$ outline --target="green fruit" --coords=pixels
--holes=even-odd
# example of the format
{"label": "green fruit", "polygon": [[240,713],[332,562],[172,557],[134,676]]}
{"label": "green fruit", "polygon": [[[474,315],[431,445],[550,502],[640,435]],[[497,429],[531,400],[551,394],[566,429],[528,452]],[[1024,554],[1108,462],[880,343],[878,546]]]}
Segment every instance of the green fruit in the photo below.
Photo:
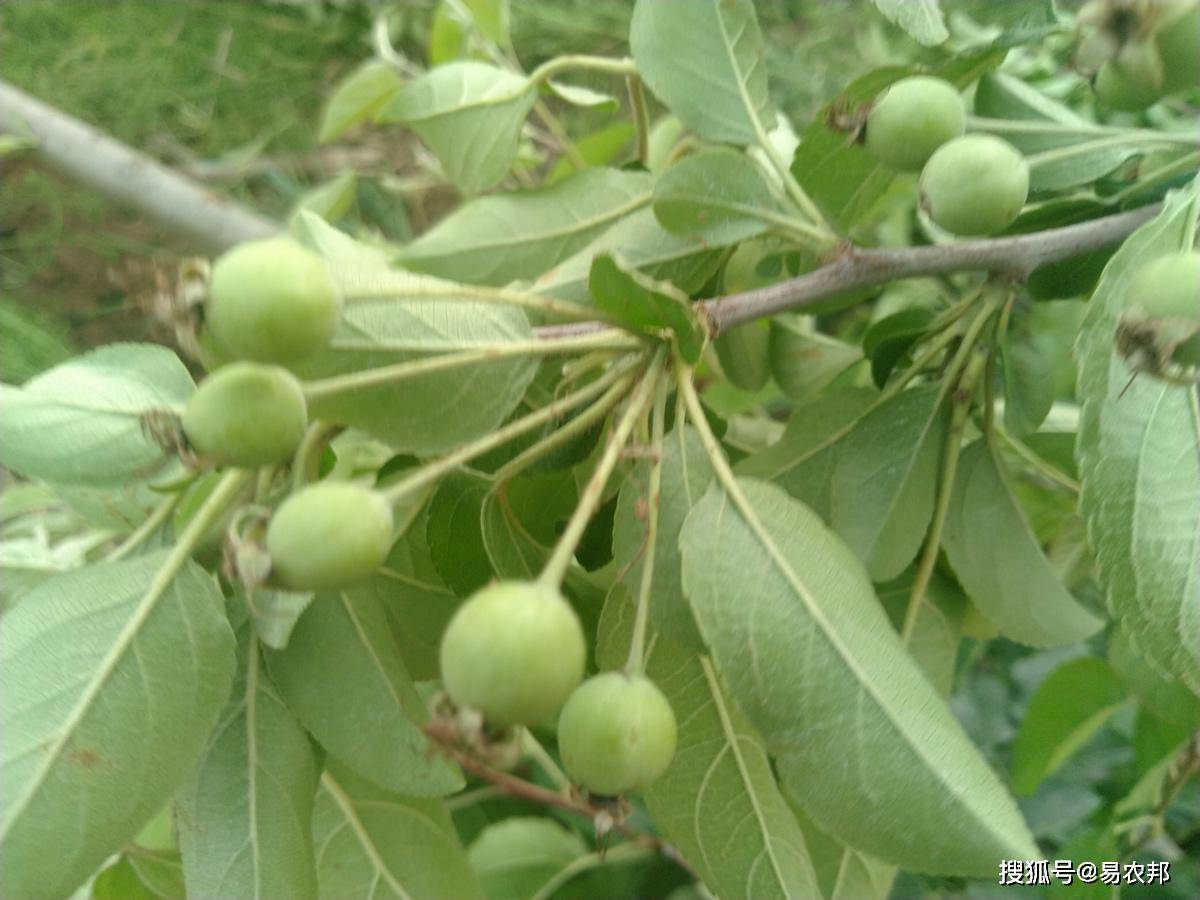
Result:
{"label": "green fruit", "polygon": [[965,127],[965,114],[963,102],[956,88],[942,79],[925,76],[915,76],[898,80],[877,98],[868,115],[865,138],[867,150],[878,160],[891,168],[918,172],[938,147],[963,134]]}
{"label": "green fruit", "polygon": [[291,365],[313,354],[327,344],[340,318],[342,299],[323,260],[288,237],[275,237],[244,243],[225,253],[214,262],[205,316],[206,323],[219,345],[236,358]]}
{"label": "green fruit", "polygon": [[393,541],[393,520],[391,507],[382,494],[349,482],[327,481],[311,485],[290,496],[276,511],[269,524],[266,542],[272,565],[271,577],[284,587],[300,591],[335,589],[363,580],[378,570],[387,557]]}
{"label": "green fruit", "polygon": [[769,349],[770,330],[768,321],[760,320],[747,323],[721,332],[714,343],[721,367],[727,377],[735,386],[748,391],[757,391],[764,387],[770,376]]}
{"label": "green fruit", "polygon": [[940,147],[931,157],[922,172],[920,180],[921,203],[936,224],[955,235],[988,235],[1002,230],[1016,219],[1027,199],[1029,186],[1029,168],[1023,157],[1012,145],[992,135],[972,134],[957,138]]}
{"label": "green fruit", "polygon": [[586,641],[577,614],[557,590],[537,583],[505,581],[483,587],[458,609],[445,630],[440,651],[440,666],[444,688],[458,705],[477,709],[492,726],[531,725],[545,721],[561,707],[583,676],[586,659]]}
{"label": "green fruit", "polygon": [[1157,36],[1157,43],[1162,63],[1163,85],[1166,92],[1172,92],[1200,87],[1200,3],[1190,0],[1186,2],[1166,5]]}
{"label": "green fruit", "polygon": [[589,679],[570,696],[559,718],[558,745],[566,770],[576,782],[594,794],[611,796],[646,787],[666,770],[674,754],[677,737],[676,720],[670,704],[660,690],[647,678],[610,671]]}
{"label": "green fruit", "polygon": [[183,429],[192,447],[200,457],[225,465],[240,467],[252,467],[281,462],[291,457],[303,438],[307,425],[307,412],[304,394],[299,381],[288,371],[276,366],[240,362],[227,365],[205,378],[190,399],[182,416]]}
{"label": "green fruit", "polygon": [[[1159,257],[1143,266],[1134,276],[1128,288],[1127,304],[1151,320],[1167,320],[1178,326],[1185,333],[1192,328],[1200,328],[1200,252],[1192,251]],[[1175,346],[1173,358],[1182,365],[1200,365],[1200,331]]]}
{"label": "green fruit", "polygon": [[1164,84],[1163,61],[1153,40],[1146,39],[1128,43],[1121,50],[1116,58],[1105,62],[1096,75],[1094,89],[1098,99],[1105,105],[1113,109],[1134,112],[1142,110],[1153,104],[1162,96]]}

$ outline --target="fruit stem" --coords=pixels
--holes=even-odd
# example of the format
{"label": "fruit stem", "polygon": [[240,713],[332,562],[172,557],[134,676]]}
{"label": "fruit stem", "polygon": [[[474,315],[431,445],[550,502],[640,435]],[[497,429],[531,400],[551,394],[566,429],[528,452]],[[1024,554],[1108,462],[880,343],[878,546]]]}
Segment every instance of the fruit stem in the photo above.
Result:
{"label": "fruit stem", "polygon": [[568,54],[553,58],[539,66],[529,75],[529,81],[534,84],[544,83],[563,71],[574,69],[581,69],[622,76],[638,75],[638,70],[633,60],[628,58],[619,59],[615,58],[580,54]]}
{"label": "fruit stem", "polygon": [[[940,471],[936,504],[928,536],[910,594],[900,634],[902,644],[909,646],[939,554],[942,534],[947,516],[968,417],[980,377],[987,367],[991,348],[977,342],[978,329],[972,338],[963,340],[970,356],[954,383],[951,418],[946,437],[945,449]],[[979,316],[979,320],[987,321],[991,316],[986,311]]]}
{"label": "fruit stem", "polygon": [[650,129],[648,108],[643,83],[639,75],[634,74],[626,76],[626,81],[631,107],[636,136],[637,159],[643,166],[648,168],[649,152],[649,135]]}
{"label": "fruit stem", "polygon": [[333,436],[340,431],[342,426],[319,420],[311,423],[294,455],[292,466],[292,490],[296,491],[315,478],[318,473],[321,454]]}
{"label": "fruit stem", "polygon": [[472,459],[506,443],[515,438],[554,419],[599,395],[616,382],[628,379],[627,372],[643,357],[639,356],[623,364],[618,364],[585,387],[550,403],[538,410],[512,422],[490,434],[443,457],[425,464],[397,483],[381,491],[384,497],[393,504],[406,495],[428,485]]}
{"label": "fruit stem", "polygon": [[579,434],[583,433],[595,423],[603,419],[611,409],[617,404],[628,388],[631,379],[627,378],[613,384],[601,398],[570,421],[549,435],[526,449],[498,469],[490,477],[497,487],[508,481],[537,460]]}
{"label": "fruit stem", "polygon": [[562,792],[567,793],[571,790],[572,783],[550,755],[528,728],[522,727],[521,740],[523,751],[536,762],[543,771]]}
{"label": "fruit stem", "polygon": [[560,586],[588,523],[598,507],[605,487],[636,422],[651,399],[653,390],[664,369],[667,350],[665,346],[658,349],[631,396],[627,407],[611,432],[602,455],[581,494],[579,501],[543,570],[538,579],[538,583],[556,588]]}
{"label": "fruit stem", "polygon": [[104,562],[114,562],[122,559],[135,549],[140,546],[161,526],[167,521],[181,501],[187,487],[169,494],[134,531],[119,545],[104,557]]}
{"label": "fruit stem", "polygon": [[643,344],[638,338],[609,330],[592,334],[575,335],[552,340],[536,340],[501,343],[458,352],[422,358],[352,373],[304,382],[305,400],[311,403],[340,393],[388,385],[438,372],[499,360],[526,357],[540,357],[598,349],[632,350]]}
{"label": "fruit stem", "polygon": [[649,476],[647,492],[647,525],[642,568],[634,625],[629,655],[625,668],[627,673],[634,675],[642,674],[644,670],[645,645],[656,549],[661,488],[662,467],[664,450],[665,416],[668,388],[668,379],[660,379],[655,398],[652,416],[651,451],[653,460]]}
{"label": "fruit stem", "polygon": [[[334,264],[330,268],[347,304],[376,300],[417,303],[425,301],[456,302],[472,302],[532,309],[569,320],[588,321],[605,319],[603,312],[597,308],[529,291],[459,283],[397,269],[384,269]],[[619,322],[609,319],[609,323],[618,326]],[[638,206],[646,205],[647,196]]]}

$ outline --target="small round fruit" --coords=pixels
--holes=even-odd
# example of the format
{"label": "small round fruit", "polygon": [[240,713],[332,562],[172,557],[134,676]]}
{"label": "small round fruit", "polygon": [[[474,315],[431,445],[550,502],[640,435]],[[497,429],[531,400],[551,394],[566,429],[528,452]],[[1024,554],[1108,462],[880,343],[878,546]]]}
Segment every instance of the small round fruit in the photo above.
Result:
{"label": "small round fruit", "polygon": [[1023,157],[1011,144],[991,135],[971,134],[950,141],[935,151],[925,166],[920,179],[921,203],[936,224],[955,235],[988,235],[1002,230],[1016,219],[1027,199],[1029,186],[1029,168]]}
{"label": "small round fruit", "polygon": [[371,576],[386,559],[393,541],[393,519],[391,507],[383,496],[373,490],[347,482],[327,481],[308,486],[287,498],[271,518],[266,537],[267,550],[271,559],[273,579],[284,587],[300,591],[334,589],[347,586]]}
{"label": "small round fruit", "polygon": [[342,299],[323,260],[288,237],[274,237],[244,243],[223,254],[213,265],[204,321],[220,346],[237,358],[290,365],[309,356],[327,344],[341,315]]}
{"label": "small round fruit", "polygon": [[947,142],[963,134],[965,127],[965,113],[962,99],[953,85],[941,79],[927,76],[916,76],[898,80],[877,98],[867,117],[865,141],[868,151],[878,160],[891,168],[918,172],[936,149]]}
{"label": "small round fruit", "polygon": [[569,698],[559,718],[558,743],[564,766],[573,779],[593,794],[611,796],[646,787],[666,770],[675,752],[677,733],[676,720],[669,702],[658,688],[644,676],[631,676],[618,672],[607,672],[587,680]]}
{"label": "small round fruit", "polygon": [[[1146,264],[1134,276],[1128,289],[1127,304],[1150,319],[1173,320],[1183,327],[1200,326],[1200,252],[1192,251],[1159,257]],[[1176,346],[1173,357],[1181,365],[1200,365],[1200,332]]]}
{"label": "small round fruit", "polygon": [[226,365],[205,378],[190,399],[182,416],[183,429],[190,443],[199,456],[221,464],[239,467],[252,467],[281,462],[291,457],[303,438],[307,425],[307,410],[303,390],[296,377],[282,367],[240,362]]}
{"label": "small round fruit", "polygon": [[1094,87],[1097,97],[1103,104],[1113,109],[1134,112],[1142,110],[1153,104],[1162,96],[1164,87],[1164,73],[1163,62],[1156,44],[1151,38],[1128,42],[1119,52],[1117,57],[1104,63],[1097,74]]}
{"label": "small round fruit", "polygon": [[456,704],[478,710],[489,724],[498,727],[539,724],[553,715],[577,686],[585,672],[586,642],[577,614],[557,590],[537,583],[505,581],[482,587],[457,610],[445,630],[440,649],[440,663],[443,685]]}

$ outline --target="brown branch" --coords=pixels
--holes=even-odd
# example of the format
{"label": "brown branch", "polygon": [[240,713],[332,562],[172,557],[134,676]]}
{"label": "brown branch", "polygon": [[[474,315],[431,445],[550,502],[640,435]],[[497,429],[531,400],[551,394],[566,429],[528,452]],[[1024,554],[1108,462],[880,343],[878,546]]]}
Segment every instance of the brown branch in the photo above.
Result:
{"label": "brown branch", "polygon": [[33,139],[33,148],[51,167],[121,203],[141,210],[172,230],[192,238],[204,251],[219,251],[239,242],[280,232],[282,226],[200,186],[148,156],[112,138],[89,125],[38,100],[0,80],[0,132]]}
{"label": "brown branch", "polygon": [[[763,288],[700,301],[700,307],[714,336],[723,329],[784,311],[800,309],[843,292],[900,279],[974,270],[1005,272],[1022,279],[1040,265],[1069,258],[1120,242],[1160,210],[1157,204],[1069,226],[1009,237],[964,241],[946,245],[895,249],[869,249],[846,245],[834,261],[810,273]],[[596,323],[576,323],[538,328],[539,337],[555,337],[597,329]]]}

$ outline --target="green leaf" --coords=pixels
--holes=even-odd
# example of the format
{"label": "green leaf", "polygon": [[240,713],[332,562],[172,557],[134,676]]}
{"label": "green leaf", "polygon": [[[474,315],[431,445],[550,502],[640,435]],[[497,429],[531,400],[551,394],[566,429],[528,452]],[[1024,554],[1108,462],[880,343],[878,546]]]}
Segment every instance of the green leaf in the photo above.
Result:
{"label": "green leaf", "polygon": [[531,579],[539,574],[557,538],[559,525],[567,520],[577,504],[578,492],[575,480],[569,471],[536,474],[525,473],[495,488],[484,501],[481,517],[484,544],[498,578]]}
{"label": "green leaf", "polygon": [[290,709],[328,752],[384,788],[414,796],[438,796],[455,791],[463,785],[460,773],[441,758],[431,755],[429,744],[421,730],[428,714],[397,651],[383,606],[372,593],[342,594],[319,594],[301,617],[285,650],[265,652],[270,675]]}
{"label": "green leaf", "polygon": [[1200,698],[1178,679],[1169,680],[1163,677],[1158,667],[1145,658],[1130,642],[1125,628],[1119,622],[1108,634],[1108,660],[1113,669],[1136,697],[1140,705],[1171,726],[1193,729],[1200,724]]}
{"label": "green leaf", "polygon": [[769,354],[772,376],[782,391],[794,402],[806,402],[814,399],[852,366],[863,358],[859,346],[834,339],[815,330],[805,316],[785,314],[772,318],[770,325]]}
{"label": "green leaf", "polygon": [[696,0],[683,4],[638,0],[630,26],[630,47],[639,72],[648,87],[699,139],[744,146],[757,143],[774,124],[774,113],[770,104],[761,35],[751,0]]}
{"label": "green leaf", "polygon": [[189,561],[172,579],[163,569],[171,551],[160,551],[122,562],[98,564],[51,578],[30,593],[0,621],[0,681],[4,686],[0,720],[0,775],[6,795],[0,826],[5,896],[67,896],[159,811],[196,762],[228,696],[234,668],[234,641],[215,580]]}
{"label": "green leaf", "polygon": [[468,596],[492,579],[492,570],[481,531],[481,510],[490,486],[488,481],[479,476],[466,473],[457,473],[444,478],[439,484],[430,504],[426,528],[426,536],[433,563],[443,582],[460,596]]}
{"label": "green leaf", "polygon": [[886,383],[892,371],[910,349],[926,332],[934,316],[933,311],[924,307],[910,307],[885,316],[872,324],[863,337],[862,354],[871,360],[872,379],[876,386],[882,388]]}
{"label": "green leaf", "polygon": [[488,826],[473,841],[468,852],[469,864],[479,879],[487,897],[493,900],[525,900],[541,896],[544,888],[555,883],[564,870],[589,853],[580,836],[552,819],[532,816],[514,816]]}
{"label": "green leaf", "polygon": [[391,100],[402,87],[401,79],[393,66],[382,61],[372,60],[359,67],[340,82],[326,102],[319,131],[318,141],[324,143],[341,136],[352,127],[373,117]]}
{"label": "green leaf", "polygon": [[538,292],[578,302],[589,302],[588,282],[593,258],[604,253],[616,253],[629,265],[660,281],[668,281],[689,295],[699,290],[716,272],[724,255],[721,249],[697,238],[674,235],[662,228],[651,209],[645,208],[620,221],[591,244],[539,278],[534,286]]}
{"label": "green leaf", "polygon": [[[636,130],[633,124],[627,121],[619,120],[610,123],[573,141],[575,150],[586,165],[592,167],[607,166],[630,144],[636,134]],[[564,155],[558,159],[546,180],[547,185],[556,183],[570,176],[577,171],[572,163],[571,159]]]}
{"label": "green leaf", "polygon": [[624,260],[604,253],[593,258],[589,282],[589,288],[596,306],[629,327],[653,334],[663,329],[673,332],[684,360],[694,363],[698,360],[705,342],[705,331],[687,296],[670,283],[657,281],[639,272]]}
{"label": "green leaf", "polygon": [[1031,434],[1036,431],[1045,419],[1055,400],[1056,383],[1051,361],[1044,349],[1045,343],[1038,340],[1028,327],[1020,328],[1010,327],[999,347],[1004,383],[1004,425],[1014,434],[1019,436]]}
{"label": "green leaf", "polygon": [[260,897],[316,898],[317,887],[312,844],[312,807],[319,773],[308,736],[284,704],[263,667],[256,639],[248,622],[239,630],[240,666],[230,698],[196,770],[179,795],[178,818],[181,850],[188,888],[194,897]]}
{"label": "green leaf", "polygon": [[321,896],[343,900],[450,898],[457,900],[482,900],[483,895],[442,801],[393,795],[333,764],[321,776],[313,817],[313,831]]}
{"label": "green leaf", "polygon": [[1149,259],[1190,245],[1196,212],[1196,184],[1189,191],[1170,194],[1160,215],[1133,234],[1110,261],[1092,298],[1076,346],[1082,414],[1076,452],[1082,484],[1080,503],[1113,618],[1123,625],[1136,651],[1167,681],[1181,680],[1200,695],[1200,604],[1195,602],[1200,566],[1200,414],[1194,389],[1142,375],[1130,381],[1131,372],[1113,342],[1130,278]]}
{"label": "green leaf", "polygon": [[186,894],[183,869],[178,857],[140,852],[131,852],[124,855],[97,875],[87,896],[92,900],[185,900]]}
{"label": "green leaf", "polygon": [[1096,633],[1104,623],[1078,603],[1055,576],[1009,484],[1003,466],[988,441],[981,439],[962,451],[941,541],[955,574],[976,607],[1010,639],[1041,648],[1073,643]]}
{"label": "green leaf", "polygon": [[291,215],[295,216],[302,210],[318,216],[331,223],[343,218],[350,210],[356,198],[358,183],[357,174],[351,169],[305,192],[296,203]]}
{"label": "green leaf", "polygon": [[[675,428],[664,441],[658,514],[658,532],[653,563],[652,600],[649,611],[651,620],[663,634],[684,647],[700,650],[703,646],[690,608],[682,590],[678,538],[684,522],[691,510],[704,494],[713,478],[712,469],[699,438],[693,428]],[[613,554],[624,583],[632,596],[638,596],[645,560],[647,487],[651,463],[643,460],[621,489],[614,519]]]}
{"label": "green leaf", "polygon": [[496,194],[469,201],[400,251],[398,261],[408,269],[451,278],[460,282],[500,286],[517,279],[533,279],[574,254],[614,224],[650,203],[653,179],[644,173],[599,168],[585,170],[549,186],[510,194]]}
{"label": "green leaf", "polygon": [[267,647],[279,650],[285,647],[300,616],[312,601],[314,594],[272,589],[259,588],[245,601],[257,635]]}
{"label": "green leaf", "polygon": [[[776,784],[762,739],[730,699],[721,684],[711,661],[655,631],[649,635],[645,672],[664,693],[678,714],[679,730],[675,756],[666,772],[643,792],[649,813],[666,840],[679,850],[715,897],[820,897],[803,834]],[[620,588],[612,593],[605,605],[598,636],[597,657],[602,668],[616,668],[624,663],[633,629],[634,605]]]}
{"label": "green leaf", "polygon": [[[334,252],[331,269],[344,290],[371,296],[349,302],[328,348],[296,369],[303,378],[312,379],[344,374],[445,354],[532,340],[532,330],[522,310],[472,300],[470,287],[388,268],[369,259],[363,246],[352,242]],[[402,452],[426,455],[444,452],[496,428],[516,406],[536,372],[537,360],[520,356],[425,374],[382,386],[345,391],[310,401],[309,416],[362,428]],[[306,213],[305,226],[316,231],[327,250],[331,243],[327,235],[333,229]],[[454,415],[445,414],[448,399],[453,397]]]}
{"label": "green leaf", "polygon": [[619,101],[612,95],[581,86],[564,84],[553,80],[546,82],[546,87],[558,98],[574,106],[586,109],[601,110],[605,112],[614,113],[619,107]]}
{"label": "green leaf", "polygon": [[876,7],[891,21],[899,26],[918,42],[927,46],[939,45],[949,37],[940,7],[939,0],[874,0]]}
{"label": "green leaf", "polygon": [[463,0],[464,4],[471,14],[474,25],[484,38],[502,48],[507,48],[511,45],[510,30],[510,0]]}
{"label": "green leaf", "polygon": [[772,485],[739,478],[747,506],[732,507],[726,493],[715,485],[689,516],[681,536],[684,588],[718,671],[741,709],[764,736],[768,751],[776,756],[784,790],[801,803],[817,824],[851,846],[915,872],[991,875],[999,858],[1035,858],[1038,853],[1012,799],[909,656],[875,598],[869,579],[851,551],[806,507]]}
{"label": "green leaf", "polygon": [[864,562],[873,580],[884,581],[896,577],[913,559],[923,543],[933,510],[938,470],[948,420],[946,404],[939,402],[940,386],[932,384],[904,391],[878,405],[859,422],[837,448],[831,487],[830,524]]}
{"label": "green leaf", "polygon": [[[953,686],[959,648],[962,632],[961,625],[967,606],[967,599],[953,583],[935,572],[929,581],[908,642],[909,651],[927,678],[942,697],[949,697]],[[878,597],[895,629],[899,633],[903,625],[915,577],[915,570],[909,570],[896,580],[877,586]]]}
{"label": "green leaf", "polygon": [[831,489],[838,444],[877,403],[878,393],[870,388],[843,388],[828,392],[796,408],[779,440],[765,450],[741,461],[734,469],[741,475],[777,482],[790,494],[805,503],[828,522],[831,515]]}
{"label": "green leaf", "polygon": [[466,194],[474,194],[493,186],[505,177],[516,155],[522,126],[537,97],[536,89],[526,77],[492,65],[471,61],[460,61],[436,67],[403,87],[377,115],[378,121],[404,123],[417,133],[438,158],[448,178]]}
{"label": "green leaf", "polygon": [[785,231],[788,225],[787,215],[757,164],[745,154],[728,148],[713,148],[689,154],[673,165],[658,179],[654,191],[653,210],[658,221],[669,231],[723,244],[734,243],[753,237],[774,226]]}
{"label": "green leaf", "polygon": [[22,475],[58,483],[105,486],[145,480],[161,470],[172,456],[154,437],[148,425],[170,428],[170,416],[180,413],[195,386],[185,367],[169,348],[147,344],[113,344],[89,352],[38,375],[19,388],[0,384],[0,415],[5,425],[0,431],[0,463]]}
{"label": "green leaf", "polygon": [[1023,716],[1013,750],[1012,773],[1014,789],[1021,794],[1032,794],[1044,780],[1060,768],[1067,759],[1094,735],[1115,711],[1129,699],[1123,683],[1105,661],[1092,657],[1082,657],[1065,663],[1048,676],[1035,691]]}
{"label": "green leaf", "polygon": [[895,867],[882,863],[846,846],[817,827],[801,809],[793,804],[792,810],[803,832],[818,880],[821,896],[829,900],[886,900],[890,893],[896,876]]}

